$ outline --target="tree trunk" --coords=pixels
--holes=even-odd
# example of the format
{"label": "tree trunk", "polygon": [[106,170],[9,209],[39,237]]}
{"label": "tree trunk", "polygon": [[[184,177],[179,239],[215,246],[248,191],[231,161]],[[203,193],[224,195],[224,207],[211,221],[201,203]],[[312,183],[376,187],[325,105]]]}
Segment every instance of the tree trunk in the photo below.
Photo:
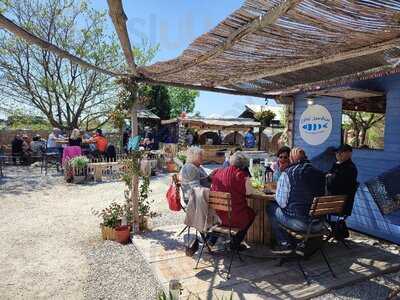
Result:
{"label": "tree trunk", "polygon": [[365,144],[367,133],[368,128],[362,128],[361,131],[360,143],[361,147],[363,145],[365,145]]}

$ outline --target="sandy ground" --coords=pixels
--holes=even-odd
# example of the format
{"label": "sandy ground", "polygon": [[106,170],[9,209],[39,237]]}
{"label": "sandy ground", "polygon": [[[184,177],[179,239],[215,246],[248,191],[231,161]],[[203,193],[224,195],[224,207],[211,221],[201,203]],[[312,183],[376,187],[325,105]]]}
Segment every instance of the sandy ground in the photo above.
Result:
{"label": "sandy ground", "polygon": [[[100,237],[99,220],[91,214],[92,209],[100,210],[113,201],[123,202],[124,185],[118,182],[83,185],[65,184],[60,176],[50,172],[49,176],[42,176],[39,169],[26,167],[13,168],[7,167],[6,172],[7,177],[0,180],[0,299],[31,299],[35,298],[72,299],[155,299],[159,286],[148,266],[133,245],[124,246],[111,242],[103,242]],[[392,289],[399,285],[400,279],[398,273],[381,277],[325,295],[319,299],[384,299]],[[169,212],[164,197],[169,180],[168,176],[164,175],[153,179],[151,185],[154,202],[153,207],[162,215],[153,220],[153,226],[182,223],[182,214]]]}

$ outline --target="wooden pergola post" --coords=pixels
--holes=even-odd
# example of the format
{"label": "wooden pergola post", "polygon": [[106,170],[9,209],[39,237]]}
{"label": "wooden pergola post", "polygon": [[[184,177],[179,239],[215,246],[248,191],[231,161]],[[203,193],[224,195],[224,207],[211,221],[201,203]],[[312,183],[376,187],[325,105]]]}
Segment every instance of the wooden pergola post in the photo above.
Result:
{"label": "wooden pergola post", "polygon": [[[132,75],[137,75],[137,71],[134,57],[128,33],[126,25],[127,19],[126,15],[124,12],[121,0],[108,0],[109,9],[109,13],[120,41],[121,46],[123,50],[127,64]],[[138,210],[139,202],[139,179],[138,175],[133,175],[131,185],[131,201],[133,217],[133,224],[134,232],[138,232],[139,228],[139,214]],[[136,81],[132,82],[131,101],[132,105],[131,110],[132,136],[138,136],[138,131],[137,104],[138,102],[138,86]],[[139,163],[140,161],[134,163]]]}
{"label": "wooden pergola post", "polygon": [[[140,227],[139,226],[140,221],[139,220],[139,214],[138,210],[139,204],[139,176],[134,174],[132,177],[131,188],[132,186],[131,193],[131,201],[133,217],[133,224],[134,232],[138,232]],[[131,112],[131,133],[133,137],[139,135],[138,124],[137,110],[138,94],[138,90],[135,82],[135,86],[132,92],[133,99],[130,114]],[[140,164],[140,161],[134,163]]]}

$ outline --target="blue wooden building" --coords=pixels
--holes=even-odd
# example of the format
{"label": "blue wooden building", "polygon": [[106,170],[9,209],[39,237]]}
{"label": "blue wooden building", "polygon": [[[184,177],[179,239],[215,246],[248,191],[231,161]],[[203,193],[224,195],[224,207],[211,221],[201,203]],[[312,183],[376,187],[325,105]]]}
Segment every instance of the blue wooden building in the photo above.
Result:
{"label": "blue wooden building", "polygon": [[[379,150],[369,149],[353,149],[353,159],[358,168],[359,173],[358,178],[360,186],[357,192],[353,213],[348,220],[348,224],[352,229],[400,244],[400,210],[395,211],[387,215],[383,215],[375,202],[365,184],[369,180],[376,177],[392,168],[400,165],[400,75],[395,74],[370,80],[359,81],[351,83],[351,87],[383,92],[386,99],[385,125],[384,136],[384,148]],[[309,105],[309,98],[304,94],[299,94],[295,96],[294,107],[294,124],[293,129],[294,145],[304,148],[310,158],[315,156],[326,150],[327,147],[340,145],[342,136],[342,109],[343,99],[336,97],[318,96],[313,99],[314,105],[318,104],[325,107],[330,113],[332,117],[332,130],[330,136],[322,144],[315,146],[310,145],[300,136],[299,129],[300,117]],[[400,185],[400,177],[398,181]]]}

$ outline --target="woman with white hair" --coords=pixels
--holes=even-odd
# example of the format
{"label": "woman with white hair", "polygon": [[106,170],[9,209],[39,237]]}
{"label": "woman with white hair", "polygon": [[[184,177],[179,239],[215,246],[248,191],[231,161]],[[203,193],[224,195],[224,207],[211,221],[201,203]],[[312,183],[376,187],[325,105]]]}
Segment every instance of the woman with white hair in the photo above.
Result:
{"label": "woman with white hair", "polygon": [[216,170],[211,174],[212,182],[211,191],[226,192],[231,194],[231,204],[232,208],[230,224],[229,221],[228,213],[223,211],[215,211],[221,220],[223,225],[241,229],[235,237],[230,247],[235,250],[241,250],[241,243],[246,235],[247,231],[253,222],[256,214],[248,205],[245,196],[252,193],[252,191],[246,188],[249,177],[248,171],[249,161],[243,152],[239,151],[230,156],[230,166],[228,167]]}
{"label": "woman with white hair", "polygon": [[185,203],[187,203],[189,199],[189,194],[192,188],[201,186],[206,187],[210,187],[210,183],[208,175],[205,171],[201,166],[203,162],[203,151],[200,147],[192,147],[188,148],[187,153],[186,151],[187,156],[185,165],[182,168],[180,172],[181,186]]}

